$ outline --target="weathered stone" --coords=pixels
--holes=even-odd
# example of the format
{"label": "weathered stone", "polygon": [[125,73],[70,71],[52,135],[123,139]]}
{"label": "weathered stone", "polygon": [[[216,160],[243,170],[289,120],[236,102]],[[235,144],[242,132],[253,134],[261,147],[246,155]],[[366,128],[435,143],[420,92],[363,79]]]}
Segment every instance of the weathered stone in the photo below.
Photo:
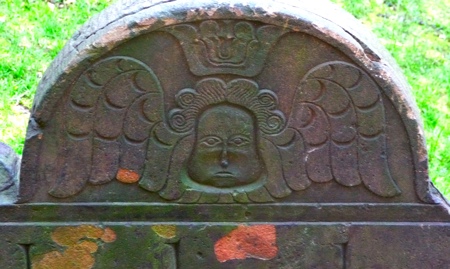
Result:
{"label": "weathered stone", "polygon": [[17,201],[19,180],[20,160],[19,156],[7,145],[0,142],[0,204],[9,204],[13,203]]}
{"label": "weathered stone", "polygon": [[95,17],[76,33],[52,64],[40,83],[33,108],[21,168],[19,203],[0,207],[0,247],[0,268],[58,268],[69,262],[75,268],[437,268],[450,263],[446,250],[450,247],[450,207],[428,180],[427,157],[420,120],[409,87],[395,63],[375,39],[351,16],[327,2],[297,1],[197,1],[175,1],[121,1]]}

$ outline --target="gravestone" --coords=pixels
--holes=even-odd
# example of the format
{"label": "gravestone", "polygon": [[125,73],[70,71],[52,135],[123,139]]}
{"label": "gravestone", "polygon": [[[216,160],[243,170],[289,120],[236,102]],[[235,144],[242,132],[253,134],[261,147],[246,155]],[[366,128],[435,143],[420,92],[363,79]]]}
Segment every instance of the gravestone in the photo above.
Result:
{"label": "gravestone", "polygon": [[15,202],[18,190],[19,173],[20,159],[18,155],[7,145],[1,142],[0,143],[0,204],[9,204]]}
{"label": "gravestone", "polygon": [[328,2],[316,1],[190,1],[120,1],[92,19],[73,36],[44,75],[35,97],[20,172],[19,196],[16,203],[0,206],[0,268],[356,268],[444,268],[450,264],[450,207],[428,180],[427,155],[419,116],[408,85],[395,63],[379,43],[352,17]]}

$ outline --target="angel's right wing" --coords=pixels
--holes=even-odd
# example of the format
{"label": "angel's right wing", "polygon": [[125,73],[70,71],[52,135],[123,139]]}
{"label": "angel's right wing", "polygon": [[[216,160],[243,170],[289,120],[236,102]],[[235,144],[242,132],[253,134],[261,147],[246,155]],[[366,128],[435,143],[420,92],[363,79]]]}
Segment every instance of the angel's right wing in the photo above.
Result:
{"label": "angel's right wing", "polygon": [[[62,143],[59,147],[58,162],[53,175],[47,175],[57,178],[49,193],[56,197],[67,197],[75,194],[82,190],[87,182],[94,184],[101,184],[109,182],[115,178],[126,183],[136,182],[143,177],[141,185],[150,190],[158,190],[167,176],[168,166],[172,147],[178,138],[174,132],[171,136],[160,134],[168,129],[164,118],[163,93],[160,83],[153,71],[145,64],[133,58],[127,57],[111,57],[99,62],[82,74],[76,82],[67,98],[63,115],[65,124],[61,139]],[[165,137],[158,141],[156,137]],[[157,155],[151,152],[158,151]]]}

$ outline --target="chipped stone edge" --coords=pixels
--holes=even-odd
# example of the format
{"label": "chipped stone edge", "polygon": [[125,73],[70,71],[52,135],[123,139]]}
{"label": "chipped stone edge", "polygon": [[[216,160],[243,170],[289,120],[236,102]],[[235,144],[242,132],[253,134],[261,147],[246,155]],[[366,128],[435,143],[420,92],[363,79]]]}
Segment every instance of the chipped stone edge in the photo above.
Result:
{"label": "chipped stone edge", "polygon": [[5,156],[0,156],[0,169],[8,176],[5,182],[3,182],[4,178],[0,178],[0,183],[7,183],[0,186],[0,205],[12,204],[16,202],[18,197],[19,179],[20,166],[21,160],[20,156],[15,153],[8,145],[0,142],[2,149],[0,153]]}

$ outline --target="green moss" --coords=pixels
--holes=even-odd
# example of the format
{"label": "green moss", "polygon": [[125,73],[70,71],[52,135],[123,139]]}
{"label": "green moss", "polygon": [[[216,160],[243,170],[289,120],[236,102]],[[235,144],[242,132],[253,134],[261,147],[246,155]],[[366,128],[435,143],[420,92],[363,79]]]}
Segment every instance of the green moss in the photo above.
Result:
{"label": "green moss", "polygon": [[23,148],[25,133],[29,115],[28,110],[31,106],[37,85],[45,70],[70,37],[87,19],[107,6],[112,0],[86,0],[72,1],[74,4],[68,4],[69,1],[61,1],[55,4],[42,0],[2,0],[0,4],[0,57],[1,61],[0,68],[0,140],[10,145],[20,154]]}

